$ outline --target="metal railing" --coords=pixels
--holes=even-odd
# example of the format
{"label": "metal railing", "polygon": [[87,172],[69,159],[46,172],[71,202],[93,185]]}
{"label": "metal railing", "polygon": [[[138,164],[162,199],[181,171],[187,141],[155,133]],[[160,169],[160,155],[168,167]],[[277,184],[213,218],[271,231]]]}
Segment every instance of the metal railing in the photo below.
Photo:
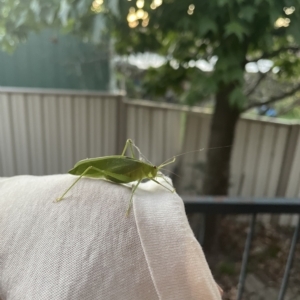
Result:
{"label": "metal railing", "polygon": [[300,199],[296,198],[253,198],[249,197],[245,198],[233,197],[184,196],[182,195],[185,205],[186,213],[222,214],[250,214],[251,216],[248,233],[246,239],[242,260],[241,270],[240,272],[238,286],[237,300],[241,300],[243,294],[246,276],[246,272],[252,239],[253,237],[257,214],[261,213],[280,214],[278,213],[293,214],[299,214],[298,221],[293,234],[286,265],[277,300],[284,300],[285,295],[288,283],[289,276],[292,265],[296,247],[300,231]]}

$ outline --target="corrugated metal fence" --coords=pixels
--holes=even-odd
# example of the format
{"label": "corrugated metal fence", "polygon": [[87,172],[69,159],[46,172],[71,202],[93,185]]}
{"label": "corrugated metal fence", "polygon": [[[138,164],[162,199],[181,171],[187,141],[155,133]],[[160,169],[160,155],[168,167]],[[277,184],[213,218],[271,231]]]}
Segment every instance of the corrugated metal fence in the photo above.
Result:
{"label": "corrugated metal fence", "polygon": [[77,161],[84,158],[113,154],[117,152],[118,112],[118,104],[121,99],[119,95],[113,95],[97,93],[75,92],[44,90],[14,90],[1,88],[0,94],[0,176],[7,176],[26,174],[40,175],[47,174],[64,173]]}
{"label": "corrugated metal fence", "polygon": [[[117,154],[121,152],[127,137],[134,139],[144,155],[155,164],[159,164],[178,153],[207,147],[211,115],[203,109],[143,101],[125,100],[121,94],[116,95],[102,93],[54,90],[0,88],[0,176],[10,176],[22,174],[41,175],[45,174],[64,173],[79,160],[83,158]],[[233,151],[230,196],[276,197],[298,197],[300,192],[300,123],[279,120],[262,117],[255,119],[243,118],[239,121]],[[202,173],[206,150],[182,156],[178,161],[176,171],[181,175],[179,189],[181,193],[200,193]],[[286,224],[297,221],[289,216],[281,216],[280,222]]]}

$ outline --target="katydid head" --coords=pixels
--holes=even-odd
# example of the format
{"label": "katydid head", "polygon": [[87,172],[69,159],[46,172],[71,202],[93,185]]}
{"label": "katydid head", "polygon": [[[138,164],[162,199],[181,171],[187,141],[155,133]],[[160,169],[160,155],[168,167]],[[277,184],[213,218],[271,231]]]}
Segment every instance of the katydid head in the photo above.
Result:
{"label": "katydid head", "polygon": [[146,164],[146,166],[142,167],[145,169],[143,170],[145,174],[148,179],[154,179],[157,175],[158,170],[157,166],[154,166]]}

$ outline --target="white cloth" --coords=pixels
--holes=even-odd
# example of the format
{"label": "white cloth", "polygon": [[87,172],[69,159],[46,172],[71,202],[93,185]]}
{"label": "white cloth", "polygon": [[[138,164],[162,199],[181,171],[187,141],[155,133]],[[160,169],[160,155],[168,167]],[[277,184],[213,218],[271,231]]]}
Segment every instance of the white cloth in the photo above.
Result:
{"label": "white cloth", "polygon": [[131,193],[130,188],[102,180],[88,179],[81,179],[60,203],[52,202],[69,187],[76,177],[69,175],[37,176],[19,176],[0,179],[0,299],[5,300],[109,300],[147,300],[160,299],[167,300],[220,299],[220,295],[201,249],[194,237],[185,215],[183,203],[177,194],[170,192],[153,182],[141,184],[134,195],[133,208],[128,218],[125,214]]}

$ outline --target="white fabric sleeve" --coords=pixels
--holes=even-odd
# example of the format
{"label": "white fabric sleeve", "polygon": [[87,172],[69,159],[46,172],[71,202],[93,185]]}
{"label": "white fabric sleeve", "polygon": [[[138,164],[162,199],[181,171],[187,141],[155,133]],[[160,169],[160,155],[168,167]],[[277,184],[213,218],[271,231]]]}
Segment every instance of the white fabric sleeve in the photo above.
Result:
{"label": "white fabric sleeve", "polygon": [[190,300],[197,299],[210,300],[221,299],[218,288],[209,269],[201,248],[195,239],[186,218],[183,203],[176,193],[172,193],[152,181],[140,185],[135,194],[133,201],[133,208],[127,218],[125,214],[131,193],[131,188],[102,180],[82,179],[69,192],[61,202],[53,203],[77,178],[70,175],[53,175],[51,176],[19,176],[8,178],[0,178],[0,295],[1,300],[123,300],[151,300],[155,299],[172,300]]}

